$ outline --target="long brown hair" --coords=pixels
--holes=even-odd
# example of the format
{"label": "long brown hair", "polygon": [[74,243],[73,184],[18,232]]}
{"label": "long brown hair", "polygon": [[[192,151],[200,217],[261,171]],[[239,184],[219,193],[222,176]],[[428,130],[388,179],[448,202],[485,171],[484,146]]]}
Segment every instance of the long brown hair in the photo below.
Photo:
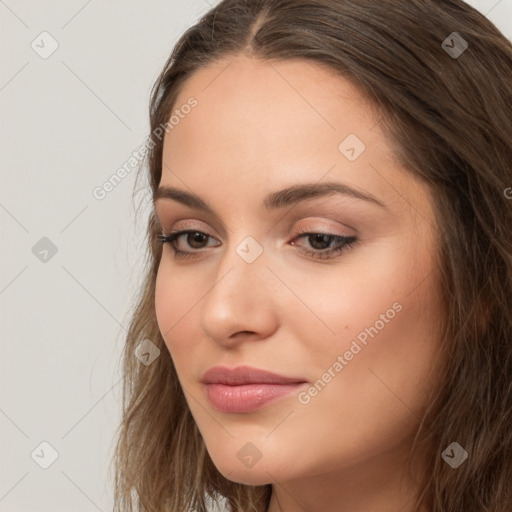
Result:
{"label": "long brown hair", "polygon": [[[223,0],[186,31],[175,46],[153,88],[150,106],[151,132],[147,156],[150,187],[154,195],[161,179],[163,139],[159,127],[166,126],[178,95],[188,78],[197,70],[217,60],[243,53],[261,59],[304,59],[325,65],[356,85],[381,113],[380,126],[392,144],[399,161],[434,190],[436,222],[440,247],[439,271],[446,313],[440,358],[445,368],[440,386],[419,425],[415,440],[428,448],[426,475],[417,498],[417,509],[426,504],[431,512],[504,512],[512,509],[512,200],[512,45],[486,17],[460,0]],[[215,467],[188,408],[173,363],[157,325],[155,313],[155,282],[162,249],[155,237],[160,233],[155,213],[150,213],[147,232],[147,267],[142,287],[134,308],[124,350],[123,414],[115,455],[115,511],[206,512],[206,497],[224,497],[234,512],[265,512],[268,506],[272,485],[251,486],[229,481]],[[455,441],[469,453],[468,459],[455,470],[442,459],[442,452]],[[146,367],[134,355],[137,346],[147,338],[161,350],[159,357]]]}

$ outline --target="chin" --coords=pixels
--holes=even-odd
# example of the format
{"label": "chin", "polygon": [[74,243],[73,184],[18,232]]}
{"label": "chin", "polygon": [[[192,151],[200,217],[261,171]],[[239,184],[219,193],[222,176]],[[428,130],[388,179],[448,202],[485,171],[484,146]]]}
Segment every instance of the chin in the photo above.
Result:
{"label": "chin", "polygon": [[222,456],[220,459],[217,457],[211,457],[214,464],[218,471],[227,479],[234,482],[246,485],[265,485],[271,483],[275,475],[273,470],[261,459],[251,467],[244,467],[244,465],[235,454],[234,458]]}
{"label": "chin", "polygon": [[229,470],[225,472],[219,470],[224,477],[230,481],[246,485],[259,486],[268,484],[273,482],[273,479],[270,474],[263,470],[249,469],[229,468]]}

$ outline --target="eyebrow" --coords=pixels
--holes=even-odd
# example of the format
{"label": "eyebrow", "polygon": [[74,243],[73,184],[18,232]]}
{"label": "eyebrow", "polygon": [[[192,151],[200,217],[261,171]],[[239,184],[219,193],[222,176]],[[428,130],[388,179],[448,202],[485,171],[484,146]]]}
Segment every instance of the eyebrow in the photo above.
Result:
{"label": "eyebrow", "polygon": [[[345,184],[337,182],[324,182],[322,183],[308,183],[296,185],[271,193],[265,197],[263,204],[267,210],[273,210],[296,204],[309,199],[335,194],[340,194],[366,201],[387,209],[386,205],[374,196],[351,187]],[[192,208],[208,213],[214,214],[214,210],[209,203],[205,201],[197,195],[171,186],[160,186],[154,195],[153,202],[163,199],[170,199],[181,203]]]}

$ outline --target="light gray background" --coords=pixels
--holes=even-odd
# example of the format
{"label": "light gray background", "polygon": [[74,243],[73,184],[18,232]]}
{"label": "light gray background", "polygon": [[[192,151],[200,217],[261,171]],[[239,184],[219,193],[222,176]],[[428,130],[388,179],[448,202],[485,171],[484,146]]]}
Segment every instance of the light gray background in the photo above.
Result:
{"label": "light gray background", "polygon": [[[131,304],[141,276],[143,239],[150,196],[144,190],[135,197],[147,199],[137,217],[132,200],[136,169],[100,201],[92,193],[122,166],[147,137],[149,91],[179,35],[218,1],[197,0],[109,1],[90,0],[44,1],[0,0],[0,153],[1,189],[0,198],[1,248],[0,300],[1,304],[0,391],[0,512],[79,512],[112,510],[112,484],[107,470],[113,451],[114,432],[120,420],[121,387],[119,361]],[[512,35],[512,0],[475,0],[469,2],[490,18],[510,39]],[[45,236],[58,248],[56,254],[43,263],[33,252],[33,247]],[[51,41],[38,36],[46,30],[60,46],[45,60],[30,46],[35,39],[39,52],[48,51]],[[34,461],[48,460],[50,450],[39,444],[46,440],[58,453],[58,458],[45,470]]]}

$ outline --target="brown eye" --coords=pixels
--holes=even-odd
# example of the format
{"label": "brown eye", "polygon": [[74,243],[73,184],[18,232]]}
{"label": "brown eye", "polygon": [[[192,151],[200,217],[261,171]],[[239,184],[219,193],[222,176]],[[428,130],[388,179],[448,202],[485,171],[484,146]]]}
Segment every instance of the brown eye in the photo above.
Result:
{"label": "brown eye", "polygon": [[[314,249],[302,248],[303,253],[318,259],[326,259],[334,257],[336,254],[349,249],[357,242],[357,238],[353,236],[348,237],[344,236],[325,233],[302,232],[295,238],[298,239],[304,238],[308,240],[308,245]],[[336,247],[329,248],[333,242]]]}
{"label": "brown eye", "polygon": [[[205,248],[204,242],[213,237],[200,231],[194,230],[183,230],[165,235],[159,235],[158,238],[162,245],[168,243],[173,250],[176,258],[191,257],[198,255],[200,250],[201,249]],[[183,250],[177,247],[177,241],[183,236],[186,242],[186,243],[193,251]],[[193,250],[197,250],[199,252],[194,252]]]}

